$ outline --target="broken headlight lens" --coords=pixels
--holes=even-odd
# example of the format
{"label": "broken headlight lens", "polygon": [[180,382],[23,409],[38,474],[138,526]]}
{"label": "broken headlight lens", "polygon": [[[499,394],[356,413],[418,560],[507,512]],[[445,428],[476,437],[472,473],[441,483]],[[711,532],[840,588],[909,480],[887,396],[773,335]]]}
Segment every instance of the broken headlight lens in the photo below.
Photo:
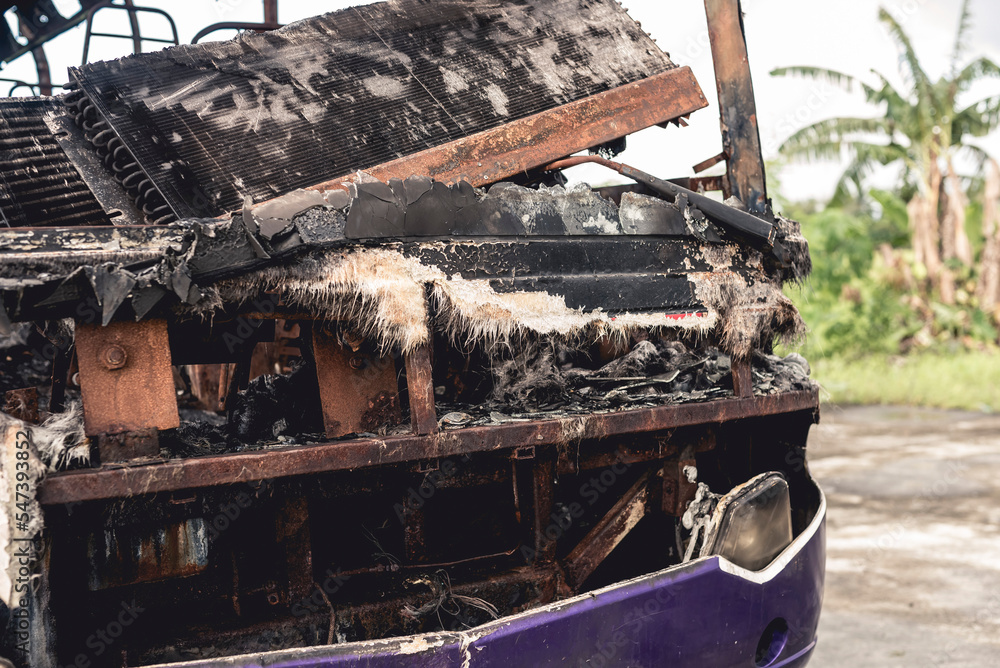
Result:
{"label": "broken headlight lens", "polygon": [[747,570],[756,571],[764,568],[792,542],[791,510],[788,484],[783,474],[776,472],[769,472],[758,476],[732,490],[721,499],[714,513],[710,529],[700,556],[718,555]]}

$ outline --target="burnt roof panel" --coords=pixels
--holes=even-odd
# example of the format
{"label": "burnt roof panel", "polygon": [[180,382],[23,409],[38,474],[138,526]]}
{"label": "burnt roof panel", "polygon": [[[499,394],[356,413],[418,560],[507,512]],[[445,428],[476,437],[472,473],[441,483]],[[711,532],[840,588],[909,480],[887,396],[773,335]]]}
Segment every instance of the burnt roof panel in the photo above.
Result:
{"label": "burnt roof panel", "polygon": [[666,71],[675,66],[615,0],[488,0],[456,1],[394,0],[326,14],[265,34],[245,34],[231,41],[182,46],[108,62],[94,63],[73,71],[75,77],[179,217],[215,215],[239,208],[247,195],[256,202],[408,155]]}

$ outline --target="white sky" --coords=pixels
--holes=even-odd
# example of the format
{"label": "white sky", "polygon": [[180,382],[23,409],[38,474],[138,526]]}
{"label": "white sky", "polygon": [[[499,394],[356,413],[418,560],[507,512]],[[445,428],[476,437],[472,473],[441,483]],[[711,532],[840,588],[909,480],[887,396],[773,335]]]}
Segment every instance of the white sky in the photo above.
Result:
{"label": "white sky", "polygon": [[[870,116],[874,113],[857,92],[850,94],[827,84],[788,78],[771,78],[768,73],[777,66],[812,65],[835,69],[870,81],[870,69],[880,70],[899,87],[898,52],[876,17],[880,3],[898,19],[910,36],[929,75],[936,80],[948,66],[958,20],[959,0],[840,0],[822,3],[799,0],[743,0],[750,61],[755,85],[760,129],[766,159],[776,158],[779,143],[801,126],[833,116]],[[620,0],[677,64],[690,65],[712,105],[694,114],[687,128],[650,129],[630,138],[630,149],[618,159],[662,177],[691,175],[691,166],[721,151],[713,69],[702,0]],[[137,0],[140,5],[168,9],[177,22],[182,44],[207,24],[223,21],[262,21],[262,3],[256,0]],[[794,165],[781,172],[782,196],[795,200],[830,196],[840,169],[835,165]],[[974,21],[966,57],[985,55],[1000,63],[1000,4],[994,0],[973,0]],[[83,39],[82,25],[51,42],[46,48],[55,81],[64,83],[66,67],[80,64]],[[281,0],[279,19],[284,23],[363,2],[347,0]],[[131,41],[95,38],[91,48],[91,60],[118,57],[130,51]],[[94,30],[106,32],[127,32],[126,13],[107,9],[98,15]],[[30,55],[0,70],[0,77],[36,80]],[[151,36],[168,36],[169,30],[161,17],[142,15],[143,31]],[[587,166],[576,168],[575,178],[598,182],[613,180],[605,169]],[[1000,92],[1000,81],[993,81],[972,92],[968,103]],[[994,135],[979,143],[995,156],[1000,157],[1000,137]],[[72,0],[54,0],[57,7],[67,15],[78,5]],[[218,38],[229,38],[233,32],[216,33]],[[1,84],[4,95],[9,84]]]}

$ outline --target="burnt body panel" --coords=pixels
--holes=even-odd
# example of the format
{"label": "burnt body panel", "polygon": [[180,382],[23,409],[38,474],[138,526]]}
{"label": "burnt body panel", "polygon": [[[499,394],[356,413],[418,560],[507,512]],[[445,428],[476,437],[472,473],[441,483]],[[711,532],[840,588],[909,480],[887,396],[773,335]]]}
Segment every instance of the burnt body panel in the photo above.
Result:
{"label": "burnt body panel", "polygon": [[516,3],[392,1],[348,9],[303,21],[272,33],[244,36],[232,41],[187,46],[74,69],[73,76],[127,146],[179,217],[215,215],[240,207],[245,196],[258,201],[411,154],[671,69],[673,65],[618,4],[609,0],[565,0]]}

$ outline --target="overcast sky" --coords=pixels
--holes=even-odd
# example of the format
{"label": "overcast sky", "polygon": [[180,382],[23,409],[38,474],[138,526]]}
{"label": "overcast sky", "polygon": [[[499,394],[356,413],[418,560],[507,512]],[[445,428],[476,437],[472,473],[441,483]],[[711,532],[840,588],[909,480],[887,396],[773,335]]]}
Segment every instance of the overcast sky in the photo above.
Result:
{"label": "overcast sky", "polygon": [[[755,85],[761,135],[766,159],[776,158],[779,143],[801,126],[833,116],[870,116],[876,114],[857,93],[850,94],[826,84],[787,78],[771,78],[768,73],[777,66],[812,65],[835,69],[871,81],[869,71],[876,68],[902,87],[898,72],[898,51],[876,18],[879,5],[885,6],[907,30],[929,75],[935,79],[946,72],[958,22],[959,0],[841,0],[821,3],[798,0],[743,0],[750,61]],[[619,159],[663,177],[689,176],[691,166],[721,151],[714,79],[702,0],[620,0],[677,64],[691,66],[712,105],[694,114],[687,128],[650,129],[633,138],[628,151]],[[261,21],[263,4],[255,0],[140,0],[137,4],[168,9],[177,21],[181,42],[189,41],[200,28],[219,21]],[[837,165],[795,165],[782,170],[782,195],[794,200],[829,196],[839,173]],[[973,0],[974,24],[966,47],[967,59],[985,54],[1000,63],[1000,4],[994,0]],[[82,25],[46,46],[56,82],[64,82],[66,67],[81,63],[83,32]],[[281,0],[279,20],[289,22],[320,12],[363,3],[347,1]],[[130,41],[94,38],[90,59],[114,58],[129,52]],[[105,10],[98,15],[94,30],[112,32],[128,30],[124,12]],[[0,76],[36,80],[30,56],[5,67]],[[159,16],[143,16],[143,31],[150,36],[167,36],[168,28]],[[607,171],[589,167],[576,168],[576,177],[596,182],[608,180]],[[1000,81],[994,81],[973,92],[967,102],[1000,92]],[[1000,137],[994,136],[980,143],[992,154],[1000,157]],[[55,5],[66,15],[79,4],[71,0],[56,0]],[[233,32],[222,32],[217,37],[228,38]]]}

